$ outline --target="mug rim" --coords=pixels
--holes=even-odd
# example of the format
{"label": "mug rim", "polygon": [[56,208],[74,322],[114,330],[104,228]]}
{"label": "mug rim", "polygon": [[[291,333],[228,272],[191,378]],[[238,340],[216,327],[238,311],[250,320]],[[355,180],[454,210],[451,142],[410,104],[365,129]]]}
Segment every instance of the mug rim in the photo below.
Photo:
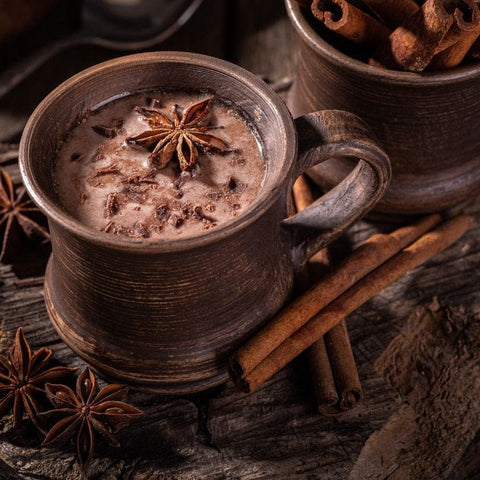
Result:
{"label": "mug rim", "polygon": [[384,69],[369,65],[343,53],[322,38],[318,32],[311,26],[303,14],[300,5],[294,0],[285,0],[286,8],[291,21],[300,38],[311,48],[325,57],[329,59],[330,62],[342,67],[346,66],[357,73],[367,77],[374,78],[380,81],[385,81],[397,84],[407,84],[421,86],[431,86],[461,81],[480,74],[480,62],[474,65],[467,65],[456,67],[446,70],[434,72],[412,72]]}
{"label": "mug rim", "polygon": [[[291,115],[286,105],[279,95],[267,84],[254,74],[239,66],[219,58],[188,52],[166,51],[156,51],[123,56],[100,63],[79,72],[62,83],[45,97],[30,116],[23,132],[19,147],[19,162],[21,177],[31,199],[47,217],[71,233],[95,244],[120,250],[127,250],[133,253],[164,253],[187,250],[214,243],[237,232],[253,222],[271,207],[277,198],[279,185],[283,184],[292,170],[293,163],[297,155],[297,132]],[[30,164],[34,156],[30,150],[30,145],[39,121],[43,120],[44,113],[50,105],[66,91],[73,88],[99,73],[107,74],[117,67],[126,63],[141,65],[164,63],[180,63],[205,68],[235,79],[258,94],[271,109],[282,128],[281,132],[277,133],[278,139],[284,143],[283,158],[274,159],[281,166],[276,173],[274,184],[270,187],[264,186],[245,212],[224,224],[200,234],[178,239],[161,239],[154,241],[109,235],[83,223],[47,195],[36,180]],[[128,95],[140,92],[141,88],[137,88]]]}

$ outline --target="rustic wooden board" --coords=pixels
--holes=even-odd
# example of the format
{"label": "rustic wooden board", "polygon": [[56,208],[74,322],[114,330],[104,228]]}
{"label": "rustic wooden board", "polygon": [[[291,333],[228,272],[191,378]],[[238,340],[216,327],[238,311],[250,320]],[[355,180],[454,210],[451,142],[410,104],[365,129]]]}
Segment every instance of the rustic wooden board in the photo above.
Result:
{"label": "rustic wooden board", "polygon": [[[90,468],[96,478],[157,478],[346,478],[370,436],[388,422],[391,415],[405,407],[395,391],[375,370],[374,363],[392,340],[403,335],[407,319],[418,306],[429,305],[436,296],[443,307],[462,309],[466,328],[480,313],[480,294],[478,290],[480,249],[479,234],[478,223],[462,240],[442,254],[404,277],[349,317],[348,323],[366,399],[357,409],[337,419],[327,419],[316,413],[305,360],[298,359],[251,395],[240,394],[231,385],[190,397],[172,398],[133,392],[129,400],[146,411],[146,417],[120,435],[123,447],[119,452],[100,443],[97,457]],[[15,271],[23,275],[28,271],[20,263],[13,266],[0,266],[0,277],[3,283],[1,312],[2,332],[0,347],[4,350],[10,342],[17,327],[21,324],[33,346],[46,345],[53,349],[55,358],[62,363],[78,366],[83,365],[58,338],[48,320],[43,301],[43,276],[20,278]],[[79,478],[73,455],[38,448],[40,440],[28,424],[18,432],[12,431],[10,418],[6,417],[0,439],[0,459],[20,474],[33,475],[37,478]],[[377,228],[363,222],[343,241],[356,243]],[[480,220],[480,200],[469,208]],[[448,466],[457,478],[461,478],[454,464]],[[470,437],[476,432],[475,418],[469,430]],[[464,451],[456,451],[452,458],[460,458]],[[472,384],[472,395],[477,394],[478,385]],[[429,457],[422,460],[431,465],[433,459]],[[455,411],[451,411],[452,421],[455,422]],[[447,452],[438,451],[437,455],[444,456]],[[471,354],[480,357],[478,349]]]}
{"label": "rustic wooden board", "polygon": [[[390,377],[384,378],[374,366],[390,343],[404,337],[408,320],[417,308],[429,306],[436,297],[443,309],[461,311],[465,332],[469,331],[480,316],[480,202],[479,198],[467,208],[476,216],[476,225],[454,246],[393,284],[349,317],[348,324],[365,396],[364,400],[357,409],[335,419],[324,418],[316,412],[306,361],[299,358],[250,395],[239,394],[231,384],[193,396],[171,397],[132,392],[128,400],[147,413],[139,422],[120,433],[122,448],[116,451],[99,441],[96,456],[87,473],[90,478],[121,479],[258,479],[323,479],[390,478],[391,471],[379,472],[369,469],[363,478],[355,473],[369,458],[379,462],[380,448],[375,446],[375,435],[398,418],[402,424],[408,394]],[[291,28],[280,1],[269,0],[255,6],[245,0],[230,2],[207,1],[188,26],[167,44],[168,49],[184,49],[224,56],[275,82],[294,72],[294,42]],[[33,347],[45,345],[53,349],[56,361],[81,367],[83,363],[59,340],[48,320],[43,301],[43,273],[49,249],[28,248],[14,265],[0,265],[0,350],[7,348],[17,327],[22,325]],[[0,421],[0,478],[31,479],[82,479],[72,451],[47,450],[39,447],[41,439],[26,421],[19,431],[13,431],[10,416]],[[479,439],[473,438],[479,427],[475,418],[468,417],[472,425],[461,433],[469,437],[448,447],[448,453],[444,441],[436,451],[435,436],[414,452],[428,452],[429,458],[419,456],[416,463],[430,469],[427,478],[461,480],[480,478]],[[0,102],[0,131],[11,133],[3,139],[17,137],[31,106],[30,101],[19,111],[16,101]],[[392,227],[362,222],[335,245],[340,255],[378,229],[387,230]],[[86,62],[111,52],[84,50],[82,54]],[[437,395],[436,402],[425,404],[425,417],[430,407],[442,405],[442,395],[449,399],[449,391]],[[464,422],[458,415],[463,410],[454,405],[450,410],[451,422]],[[444,457],[450,462],[433,475],[430,467]],[[479,358],[478,343],[470,345],[472,361]],[[452,432],[439,423],[439,432],[447,436]],[[472,382],[472,395],[480,395],[477,384]],[[457,376],[465,375],[465,382],[469,382],[468,372],[456,371]],[[423,393],[427,399],[431,391],[424,387]],[[16,178],[15,166],[9,166]],[[453,385],[445,381],[445,390]]]}

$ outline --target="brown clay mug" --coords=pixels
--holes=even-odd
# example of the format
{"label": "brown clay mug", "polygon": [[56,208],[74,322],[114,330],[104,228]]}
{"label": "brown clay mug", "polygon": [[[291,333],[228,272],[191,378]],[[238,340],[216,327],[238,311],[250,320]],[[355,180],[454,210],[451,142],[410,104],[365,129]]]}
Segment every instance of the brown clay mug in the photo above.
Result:
{"label": "brown clay mug", "polygon": [[[439,211],[470,199],[480,191],[480,63],[440,72],[414,73],[380,69],[366,64],[343,53],[323,39],[295,0],[285,0],[288,13],[300,39],[297,75],[290,94],[289,105],[294,117],[316,110],[336,108],[346,110],[361,116],[378,136],[380,144],[391,158],[393,176],[390,187],[374,211],[397,216],[421,214]],[[336,184],[352,167],[348,159],[335,159],[312,169],[309,175],[326,190]]]}
{"label": "brown clay mug", "polygon": [[[325,245],[371,208],[379,200],[389,184],[390,168],[388,157],[372,140],[365,125],[354,115],[338,111],[314,113],[293,121],[286,106],[274,91],[257,77],[239,67],[218,59],[189,53],[157,52],[122,57],[93,67],[69,79],[50,94],[33,113],[24,132],[20,148],[20,165],[24,182],[32,198],[48,217],[53,251],[46,273],[45,296],[49,316],[63,341],[103,376],[138,388],[168,393],[194,392],[224,382],[227,378],[227,361],[232,352],[281,307],[291,290],[294,271],[309,254]],[[238,106],[255,126],[261,138],[266,168],[264,184],[258,196],[245,212],[232,220],[195,237],[152,243],[125,237],[111,236],[84,226],[61,206],[52,181],[52,170],[58,145],[83,112],[119,95],[161,88],[210,91]],[[295,178],[308,167],[338,154],[359,158],[357,167],[347,178],[310,208],[288,219],[290,189]]]}

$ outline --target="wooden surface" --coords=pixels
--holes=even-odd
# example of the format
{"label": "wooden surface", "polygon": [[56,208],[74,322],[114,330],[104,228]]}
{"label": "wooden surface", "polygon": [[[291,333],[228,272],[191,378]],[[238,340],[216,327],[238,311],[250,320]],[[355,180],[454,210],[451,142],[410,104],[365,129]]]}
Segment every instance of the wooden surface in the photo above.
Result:
{"label": "wooden surface", "polygon": [[[305,359],[299,358],[249,396],[238,392],[231,384],[193,396],[171,397],[132,392],[128,400],[147,413],[138,423],[120,433],[122,449],[113,449],[98,441],[96,457],[87,471],[88,478],[103,479],[321,479],[419,479],[473,480],[480,478],[479,387],[480,350],[479,337],[480,307],[480,198],[466,208],[477,217],[476,225],[456,245],[393,284],[349,317],[348,325],[365,395],[360,407],[336,419],[321,417],[316,411]],[[294,72],[294,37],[280,0],[254,3],[246,0],[226,2],[207,0],[190,23],[158,49],[184,49],[221,56],[236,62],[276,83]],[[59,339],[48,321],[43,300],[43,273],[49,248],[26,248],[14,265],[0,265],[1,294],[0,317],[0,349],[5,350],[12,340],[16,328],[21,324],[32,346],[49,345],[58,361],[79,367],[83,364]],[[41,439],[26,421],[19,431],[12,430],[11,416],[0,421],[0,479],[75,479],[82,477],[71,451],[39,449]],[[29,112],[45,92],[77,69],[109,57],[114,53],[91,47],[80,47],[56,58],[0,104],[0,141],[15,141]],[[375,230],[389,230],[389,226],[359,223],[334,247],[340,256]],[[19,179],[14,163],[7,166]]]}

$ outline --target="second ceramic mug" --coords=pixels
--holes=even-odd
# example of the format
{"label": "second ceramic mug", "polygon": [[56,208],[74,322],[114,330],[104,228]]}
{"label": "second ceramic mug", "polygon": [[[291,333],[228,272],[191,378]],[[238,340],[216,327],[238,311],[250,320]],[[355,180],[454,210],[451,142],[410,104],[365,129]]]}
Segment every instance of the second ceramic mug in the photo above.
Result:
{"label": "second ceramic mug", "polygon": [[[48,313],[61,338],[104,377],[139,388],[170,393],[183,393],[204,389],[225,381],[227,377],[227,361],[232,352],[282,306],[291,290],[294,271],[311,253],[325,245],[370,209],[379,200],[389,184],[390,168],[387,156],[372,140],[365,125],[354,115],[338,111],[317,112],[293,121],[283,101],[261,80],[241,68],[217,59],[188,53],[158,52],[124,57],[95,66],[66,81],[48,96],[33,113],[25,129],[20,148],[20,163],[23,180],[32,198],[48,217],[53,250],[46,274],[45,294]],[[52,171],[59,143],[83,112],[119,95],[161,88],[208,91],[238,105],[260,134],[266,167],[264,184],[258,196],[245,212],[231,221],[196,237],[154,243],[128,238],[120,238],[96,231],[82,224],[63,208],[54,190]],[[290,189],[295,178],[307,168],[335,155],[346,155],[359,159],[357,167],[344,181],[310,208],[288,219]]]}
{"label": "second ceramic mug", "polygon": [[[388,216],[414,215],[440,211],[470,199],[480,191],[480,62],[440,72],[415,73],[382,69],[368,65],[339,51],[319,34],[313,22],[295,0],[285,0],[288,13],[299,37],[299,50],[297,76],[289,98],[289,105],[295,116],[326,108],[345,109],[363,117],[375,132],[381,145],[390,157],[393,174],[391,186],[375,210]],[[311,177],[327,190],[337,183],[352,167],[348,159],[337,159],[310,170]]]}

